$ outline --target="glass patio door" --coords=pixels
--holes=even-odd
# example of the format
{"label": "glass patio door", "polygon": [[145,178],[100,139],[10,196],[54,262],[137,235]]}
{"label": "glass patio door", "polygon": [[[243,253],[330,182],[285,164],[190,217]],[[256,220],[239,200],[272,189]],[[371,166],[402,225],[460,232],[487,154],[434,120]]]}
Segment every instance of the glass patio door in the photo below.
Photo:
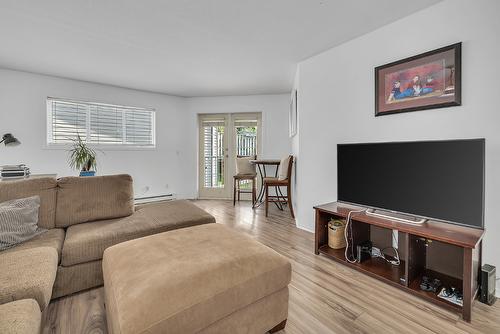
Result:
{"label": "glass patio door", "polygon": [[[199,116],[199,136],[200,140],[199,145],[200,150],[199,155],[199,198],[209,198],[228,199],[232,198],[233,177],[236,173],[235,160],[237,156],[250,156],[258,154],[260,150],[260,127],[261,113],[235,113],[233,114],[204,114]],[[250,188],[249,182],[241,182],[241,189]],[[251,199],[247,194],[242,194],[242,199]]]}
{"label": "glass patio door", "polygon": [[[232,116],[231,127],[233,131],[233,136],[232,141],[234,144],[233,157],[242,156],[251,156],[258,155],[258,146],[259,142],[258,138],[259,128],[259,119],[257,115],[249,114],[234,114]],[[251,181],[247,180],[242,180],[240,183],[240,189],[248,192],[240,195],[242,200],[251,200],[251,195],[250,191],[252,186]],[[235,167],[233,172],[236,173]]]}
{"label": "glass patio door", "polygon": [[203,115],[200,119],[200,165],[199,196],[202,198],[226,198],[229,193],[229,187],[232,182],[227,182],[227,160],[229,156],[228,148],[227,127],[227,116],[223,115]]}

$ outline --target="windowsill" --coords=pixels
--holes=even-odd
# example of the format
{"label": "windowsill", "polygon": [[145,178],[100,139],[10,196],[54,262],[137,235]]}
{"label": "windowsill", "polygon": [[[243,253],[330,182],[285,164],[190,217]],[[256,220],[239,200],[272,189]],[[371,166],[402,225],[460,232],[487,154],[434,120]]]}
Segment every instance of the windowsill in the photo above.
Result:
{"label": "windowsill", "polygon": [[[123,145],[110,145],[88,144],[89,147],[98,151],[153,151],[157,149],[157,146],[145,146]],[[72,149],[72,144],[45,144],[43,147],[44,150],[64,150],[66,151]]]}

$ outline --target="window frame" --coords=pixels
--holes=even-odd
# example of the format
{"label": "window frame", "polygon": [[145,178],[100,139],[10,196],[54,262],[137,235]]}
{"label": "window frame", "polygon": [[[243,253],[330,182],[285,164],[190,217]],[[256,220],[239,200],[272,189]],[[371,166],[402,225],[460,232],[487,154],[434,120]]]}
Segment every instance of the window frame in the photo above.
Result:
{"label": "window frame", "polygon": [[[128,106],[113,104],[73,99],[52,97],[48,96],[46,99],[46,132],[45,149],[67,149],[73,144],[69,143],[53,142],[53,133],[52,129],[53,125],[52,120],[53,113],[52,104],[55,101],[63,103],[74,103],[86,105],[86,111],[87,115],[86,120],[86,142],[89,146],[102,149],[118,151],[125,150],[153,150],[157,148],[156,133],[156,110],[153,108],[149,108]],[[93,106],[118,108],[124,110],[131,110],[151,113],[151,128],[152,144],[144,145],[119,143],[115,144],[107,143],[103,144],[89,141],[90,137],[90,107]],[[122,125],[125,129],[125,118],[124,116]],[[123,132],[124,139],[127,133]]]}

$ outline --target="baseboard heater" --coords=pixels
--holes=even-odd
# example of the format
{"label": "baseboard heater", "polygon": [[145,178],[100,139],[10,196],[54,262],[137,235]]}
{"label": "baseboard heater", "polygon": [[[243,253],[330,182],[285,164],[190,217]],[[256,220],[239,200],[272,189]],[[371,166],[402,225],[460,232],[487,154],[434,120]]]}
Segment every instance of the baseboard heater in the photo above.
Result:
{"label": "baseboard heater", "polygon": [[175,199],[173,194],[164,194],[162,195],[151,196],[145,197],[139,197],[134,199],[135,204],[140,204],[154,202],[169,201]]}

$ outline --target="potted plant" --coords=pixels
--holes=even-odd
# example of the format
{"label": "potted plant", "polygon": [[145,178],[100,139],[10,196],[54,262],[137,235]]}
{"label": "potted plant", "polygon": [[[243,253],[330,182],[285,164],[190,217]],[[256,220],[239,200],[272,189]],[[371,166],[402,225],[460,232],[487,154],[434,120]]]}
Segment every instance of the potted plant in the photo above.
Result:
{"label": "potted plant", "polygon": [[80,170],[80,176],[94,176],[97,168],[96,157],[96,152],[85,143],[79,135],[77,135],[77,138],[73,140],[72,148],[69,151],[69,164],[71,168],[75,169]]}

